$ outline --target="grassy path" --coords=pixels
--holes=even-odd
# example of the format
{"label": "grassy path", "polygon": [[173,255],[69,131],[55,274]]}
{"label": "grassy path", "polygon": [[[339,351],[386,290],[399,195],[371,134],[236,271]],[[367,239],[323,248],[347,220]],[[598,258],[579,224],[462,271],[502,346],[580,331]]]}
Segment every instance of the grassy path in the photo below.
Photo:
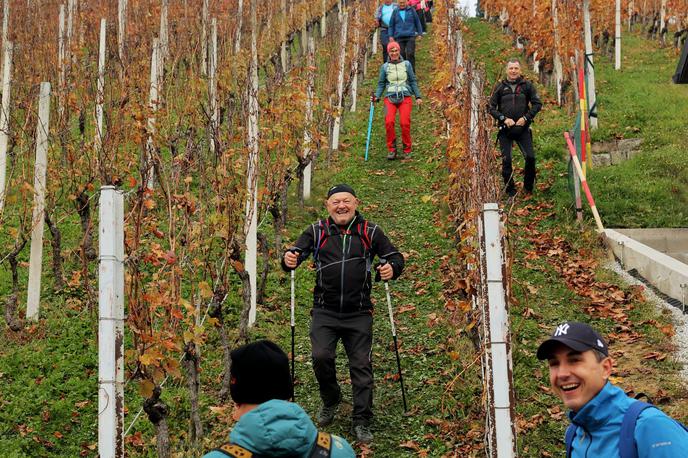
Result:
{"label": "grassy path", "polygon": [[[363,162],[368,110],[368,97],[376,85],[381,57],[379,53],[369,62],[369,74],[360,91],[358,113],[346,115],[346,129],[342,142],[348,146],[340,155],[334,173],[320,165],[315,173],[314,198],[304,214],[293,214],[290,229],[291,240],[314,218],[325,215],[322,197],[332,183],[347,182],[355,188],[362,202],[359,208],[363,215],[380,225],[407,258],[406,270],[399,280],[391,284],[410,412],[404,416],[396,368],[383,284],[374,284],[373,299],[376,304],[373,353],[376,388],[374,400],[375,422],[375,440],[368,450],[381,458],[416,454],[415,448],[433,450],[432,455],[454,446],[439,437],[433,438],[434,428],[426,423],[427,419],[441,417],[444,385],[452,375],[447,370],[450,360],[445,345],[453,334],[441,316],[444,304],[442,297],[441,255],[450,251],[453,243],[446,237],[437,213],[442,193],[441,150],[435,148],[435,130],[438,120],[428,105],[413,108],[412,120],[413,156],[409,159],[390,161],[386,159],[383,104],[376,103],[369,161]],[[308,310],[311,302],[312,272],[298,271],[298,300],[299,304],[298,349],[299,359],[297,397],[314,417],[319,405],[318,392],[310,363],[310,344],[307,336]],[[426,93],[431,61],[428,51],[429,34],[419,45],[417,52],[418,75],[421,91]],[[345,403],[330,431],[351,437],[348,433],[350,425],[350,387],[344,386]],[[346,358],[340,345],[339,379],[349,381],[345,365]],[[282,333],[282,343],[288,346],[288,335]],[[280,302],[286,305],[287,297],[280,293]]]}

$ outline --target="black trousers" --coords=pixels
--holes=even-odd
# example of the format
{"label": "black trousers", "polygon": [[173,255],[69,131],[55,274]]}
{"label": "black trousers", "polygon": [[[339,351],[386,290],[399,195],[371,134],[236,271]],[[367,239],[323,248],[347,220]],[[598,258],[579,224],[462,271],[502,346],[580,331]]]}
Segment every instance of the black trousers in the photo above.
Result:
{"label": "black trousers", "polygon": [[381,27],[379,36],[382,49],[383,63],[387,62],[388,60],[387,46],[389,43],[389,39],[388,28],[385,27]]}
{"label": "black trousers", "polygon": [[536,176],[536,163],[535,154],[533,146],[532,132],[529,128],[524,130],[519,136],[515,137],[507,135],[507,129],[501,129],[498,135],[498,139],[502,157],[502,174],[507,192],[516,188],[513,178],[512,155],[512,149],[513,143],[515,140],[525,159],[524,176],[524,189],[532,192]]}
{"label": "black trousers", "polygon": [[335,360],[337,343],[341,339],[349,361],[349,370],[351,379],[353,398],[353,425],[370,425],[372,421],[373,388],[374,382],[371,356],[372,352],[372,323],[373,319],[371,310],[348,313],[340,313],[320,308],[313,308],[310,335],[312,347],[312,356],[314,372],[319,385],[321,398],[325,406],[332,406],[340,400],[341,392],[337,379]]}
{"label": "black trousers", "polygon": [[411,64],[414,71],[416,73],[415,62],[415,43],[416,37],[414,36],[412,37],[402,37],[395,39],[400,46],[400,52],[403,59],[408,60]]}

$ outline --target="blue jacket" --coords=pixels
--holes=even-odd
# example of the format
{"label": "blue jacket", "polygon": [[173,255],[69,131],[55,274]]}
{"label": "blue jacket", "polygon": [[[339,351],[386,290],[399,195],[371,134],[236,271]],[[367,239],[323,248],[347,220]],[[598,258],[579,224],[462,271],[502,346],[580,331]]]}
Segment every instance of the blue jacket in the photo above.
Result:
{"label": "blue jacket", "polygon": [[[388,62],[382,65],[380,69],[378,84],[375,93],[376,98],[380,98],[386,90],[395,85],[396,81],[394,77],[397,72],[395,70],[395,66],[403,64],[405,66],[406,74],[406,81],[401,86],[404,97],[413,95],[417,98],[422,98],[420,90],[417,83],[417,79],[409,61],[404,60],[396,63]],[[392,96],[392,92],[388,90],[384,97]],[[399,73],[403,75],[403,68]]]}
{"label": "blue jacket", "polygon": [[[241,417],[230,434],[230,442],[256,453],[273,457],[308,457],[317,437],[317,430],[310,418],[301,407],[297,404],[281,400],[271,400],[258,406]],[[347,441],[338,436],[332,435],[331,458],[351,458],[355,457],[354,451]],[[211,451],[202,458],[228,458],[220,451]]]}
{"label": "blue jacket", "polygon": [[[390,36],[394,38],[394,39],[408,37],[413,37],[418,35],[422,35],[422,27],[418,16],[414,8],[407,6],[405,10],[401,10],[398,8],[394,10],[390,19],[388,32]],[[401,11],[405,11],[405,17],[403,20],[400,14]]]}
{"label": "blue jacket", "polygon": [[[619,445],[621,422],[626,411],[635,400],[627,396],[622,390],[608,382],[600,392],[576,413],[568,412],[572,423],[578,426],[573,442],[571,458],[613,458],[619,456]],[[650,408],[642,412],[636,421],[635,436],[639,458],[667,458],[688,457],[688,434],[672,419],[658,409]]]}

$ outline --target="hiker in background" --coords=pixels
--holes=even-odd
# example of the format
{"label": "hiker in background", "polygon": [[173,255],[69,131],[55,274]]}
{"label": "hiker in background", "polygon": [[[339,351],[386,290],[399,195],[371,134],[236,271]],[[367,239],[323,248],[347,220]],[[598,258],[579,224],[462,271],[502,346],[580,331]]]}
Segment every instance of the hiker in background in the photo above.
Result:
{"label": "hiker in background", "polygon": [[387,46],[389,42],[389,34],[388,32],[389,24],[393,11],[397,8],[397,4],[392,1],[394,0],[383,0],[382,4],[378,6],[375,14],[375,18],[377,22],[377,25],[380,29],[380,41],[382,46],[383,56],[383,63],[388,61]]}
{"label": "hiker in background", "polygon": [[505,185],[505,192],[510,196],[514,196],[516,192],[515,184],[513,179],[512,158],[512,145],[515,140],[525,158],[524,177],[524,190],[528,195],[533,192],[536,175],[536,160],[533,145],[532,133],[530,126],[542,106],[534,85],[522,77],[520,61],[516,58],[512,58],[507,63],[506,69],[507,77],[496,85],[491,96],[489,104],[489,112],[499,124],[498,140],[502,157],[502,174]]}
{"label": "hiker in background", "polygon": [[342,392],[337,380],[335,360],[337,343],[341,339],[347,355],[353,395],[353,430],[359,443],[372,442],[373,398],[372,341],[373,305],[370,299],[374,256],[387,261],[375,268],[383,281],[397,278],[403,270],[404,259],[379,226],[367,220],[356,210],[359,202],[353,189],[349,185],[339,184],[330,188],[325,202],[329,217],[311,224],[301,235],[292,248],[285,252],[282,263],[283,270],[288,271],[297,268],[312,252],[316,271],[316,282],[313,294],[314,299],[310,335],[312,347],[313,368],[318,381],[322,403],[318,416],[318,426],[324,427],[332,423],[342,398]]}
{"label": "hiker in background", "polygon": [[394,160],[398,155],[395,128],[397,110],[398,110],[401,129],[404,157],[409,158],[412,152],[412,141],[410,132],[411,126],[411,115],[413,103],[412,96],[416,98],[416,104],[420,106],[422,102],[422,98],[414,71],[410,63],[401,58],[400,47],[397,42],[390,42],[388,46],[389,60],[381,66],[377,88],[375,92],[371,97],[371,101],[376,102],[384,95],[386,140],[388,151],[387,159]]}
{"label": "hiker in background", "polygon": [[400,47],[401,55],[404,59],[409,61],[414,70],[416,70],[415,63],[415,44],[416,38],[421,39],[423,31],[419,18],[414,8],[410,7],[407,0],[398,0],[398,7],[393,12],[389,24],[389,30],[390,42],[397,42]]}
{"label": "hiker in background", "polygon": [[655,407],[628,397],[622,390],[609,382],[613,364],[606,341],[587,324],[575,322],[565,322],[555,328],[550,338],[542,343],[537,350],[538,359],[548,361],[551,388],[569,410],[571,423],[566,433],[567,457],[577,458],[588,457],[610,457],[667,458],[688,457],[688,432],[682,424],[674,420]]}
{"label": "hiker in background", "polygon": [[422,31],[422,35],[425,35],[427,32],[426,15],[426,11],[430,11],[425,0],[408,0],[408,5],[413,8],[414,8],[419,19],[421,26]]}
{"label": "hiker in background", "polygon": [[243,457],[254,455],[267,456],[311,457],[328,456],[335,458],[350,458],[356,457],[350,445],[340,437],[317,431],[312,421],[299,405],[287,401],[294,396],[288,357],[274,342],[263,340],[240,347],[231,352],[231,378],[230,393],[235,405],[232,418],[237,421],[229,436],[230,442],[206,454],[203,458]]}

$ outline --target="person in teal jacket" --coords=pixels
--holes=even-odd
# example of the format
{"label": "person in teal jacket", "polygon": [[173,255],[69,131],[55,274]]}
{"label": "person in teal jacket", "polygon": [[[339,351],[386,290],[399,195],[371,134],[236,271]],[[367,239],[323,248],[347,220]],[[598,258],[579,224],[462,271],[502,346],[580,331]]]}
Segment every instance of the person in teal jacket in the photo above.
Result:
{"label": "person in teal jacket", "polygon": [[386,140],[388,151],[388,159],[392,160],[397,157],[396,132],[395,126],[397,110],[399,113],[399,119],[401,130],[404,156],[408,158],[412,153],[411,125],[411,115],[413,103],[412,96],[415,97],[417,106],[422,104],[422,97],[413,68],[409,62],[401,57],[399,44],[391,41],[388,45],[389,60],[381,66],[376,91],[371,97],[371,101],[376,102],[384,95]]}
{"label": "person in teal jacket", "polygon": [[281,457],[304,458],[327,456],[334,458],[352,458],[356,455],[348,442],[340,437],[318,431],[310,418],[300,406],[287,400],[294,396],[288,357],[275,343],[266,340],[262,340],[240,347],[232,352],[231,378],[230,393],[235,405],[233,417],[237,422],[229,436],[229,442],[205,454],[202,458],[218,458],[251,456],[255,458],[264,457]]}
{"label": "person in teal jacket", "polygon": [[638,401],[629,397],[619,388],[609,382],[613,364],[606,341],[587,324],[575,322],[565,322],[556,327],[550,338],[541,344],[537,352],[538,359],[548,361],[551,388],[569,410],[568,416],[572,424],[567,442],[567,456],[574,458],[613,457],[624,458],[625,448],[633,456],[640,458],[669,458],[688,457],[688,433],[682,425],[656,408],[644,408],[636,418],[628,437],[622,439],[622,424],[629,409]]}

